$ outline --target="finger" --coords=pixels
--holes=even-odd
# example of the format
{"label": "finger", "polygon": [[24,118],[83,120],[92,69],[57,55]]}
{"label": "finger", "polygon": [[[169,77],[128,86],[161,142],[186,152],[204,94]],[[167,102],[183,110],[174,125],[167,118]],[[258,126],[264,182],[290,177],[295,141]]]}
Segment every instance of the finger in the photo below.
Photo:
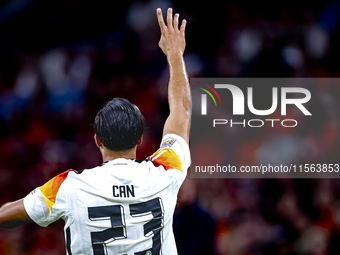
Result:
{"label": "finger", "polygon": [[179,15],[177,12],[174,17],[174,27],[175,31],[178,31],[179,30],[178,26],[179,20]]}
{"label": "finger", "polygon": [[167,15],[167,27],[171,30],[173,29],[172,16],[172,8],[168,8]]}
{"label": "finger", "polygon": [[159,8],[157,8],[157,16],[159,25],[162,32],[166,29],[166,25],[165,25],[161,9]]}
{"label": "finger", "polygon": [[184,36],[185,32],[186,25],[187,21],[184,19],[182,22],[180,29],[181,34]]}

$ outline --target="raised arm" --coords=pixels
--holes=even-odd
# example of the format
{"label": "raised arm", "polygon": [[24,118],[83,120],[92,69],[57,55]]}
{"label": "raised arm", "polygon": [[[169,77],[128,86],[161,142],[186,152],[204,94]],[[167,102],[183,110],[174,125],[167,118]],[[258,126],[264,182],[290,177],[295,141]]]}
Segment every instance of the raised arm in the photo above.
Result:
{"label": "raised arm", "polygon": [[191,116],[191,95],[189,83],[183,56],[185,48],[185,32],[186,20],[183,20],[179,29],[179,14],[175,14],[173,19],[172,9],[170,7],[167,11],[167,24],[166,26],[161,11],[158,7],[157,12],[158,21],[161,31],[161,37],[159,42],[159,46],[167,57],[169,68],[170,76],[168,88],[168,97],[170,112],[170,114],[165,123],[163,132],[163,136],[169,133],[177,134],[185,139],[189,143]]}

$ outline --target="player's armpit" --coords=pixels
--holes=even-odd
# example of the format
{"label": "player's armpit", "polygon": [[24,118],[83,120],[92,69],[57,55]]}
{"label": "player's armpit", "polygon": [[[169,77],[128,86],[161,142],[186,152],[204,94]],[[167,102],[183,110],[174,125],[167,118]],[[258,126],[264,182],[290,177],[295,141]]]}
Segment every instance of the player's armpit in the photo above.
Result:
{"label": "player's armpit", "polygon": [[27,213],[24,206],[23,199],[21,199],[14,202],[4,204],[0,209],[0,228],[6,228],[8,229],[15,228],[19,226],[24,224],[33,223],[33,222]]}

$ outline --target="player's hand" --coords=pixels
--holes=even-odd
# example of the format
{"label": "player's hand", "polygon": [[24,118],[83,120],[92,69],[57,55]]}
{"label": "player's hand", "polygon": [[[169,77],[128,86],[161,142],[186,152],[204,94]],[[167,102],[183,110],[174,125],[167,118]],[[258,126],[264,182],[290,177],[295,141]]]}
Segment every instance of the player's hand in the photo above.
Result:
{"label": "player's hand", "polygon": [[179,29],[179,14],[176,13],[173,18],[172,10],[170,7],[167,11],[167,25],[165,25],[161,9],[158,7],[157,12],[158,21],[161,31],[161,37],[159,42],[159,46],[162,50],[167,56],[169,60],[169,58],[174,55],[183,54],[185,49],[185,34],[186,20],[183,20],[181,25]]}

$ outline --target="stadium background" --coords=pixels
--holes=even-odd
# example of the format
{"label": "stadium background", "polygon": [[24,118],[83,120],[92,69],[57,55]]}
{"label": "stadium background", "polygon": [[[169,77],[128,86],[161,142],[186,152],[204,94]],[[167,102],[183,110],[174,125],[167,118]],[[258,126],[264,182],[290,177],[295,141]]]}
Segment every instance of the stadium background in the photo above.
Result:
{"label": "stadium background", "polygon": [[[156,7],[171,7],[188,21],[186,37],[188,42],[185,56],[189,77],[339,77],[339,69],[340,1],[222,1],[212,0],[208,2],[169,0],[158,1],[146,0],[137,1],[69,0],[4,0],[0,8],[0,204],[20,198],[64,170],[89,168],[101,163],[101,157],[93,141],[93,129],[91,124],[98,109],[112,97],[125,97],[139,106],[146,120],[144,142],[138,151],[138,158],[142,159],[151,154],[159,145],[163,124],[168,113],[166,93],[168,74],[166,59],[157,44],[160,34],[155,13]],[[236,180],[218,179],[201,180],[189,179],[184,184],[179,195],[174,224],[179,254],[264,255],[270,254],[307,255],[340,254],[340,180],[310,179],[240,179]],[[339,162],[340,148],[339,128],[340,108],[340,87],[331,87],[324,84],[312,88],[317,100],[311,111],[319,116],[317,123],[306,123],[292,134],[276,129],[276,135],[270,137],[260,128],[256,137],[249,137],[243,132],[234,133],[231,152],[237,164],[252,165],[259,150],[270,151],[272,156],[284,156],[285,162],[298,162],[302,159],[309,163]],[[32,224],[12,230],[0,230],[0,254],[65,254],[63,222],[59,221],[46,228],[41,228]]]}

